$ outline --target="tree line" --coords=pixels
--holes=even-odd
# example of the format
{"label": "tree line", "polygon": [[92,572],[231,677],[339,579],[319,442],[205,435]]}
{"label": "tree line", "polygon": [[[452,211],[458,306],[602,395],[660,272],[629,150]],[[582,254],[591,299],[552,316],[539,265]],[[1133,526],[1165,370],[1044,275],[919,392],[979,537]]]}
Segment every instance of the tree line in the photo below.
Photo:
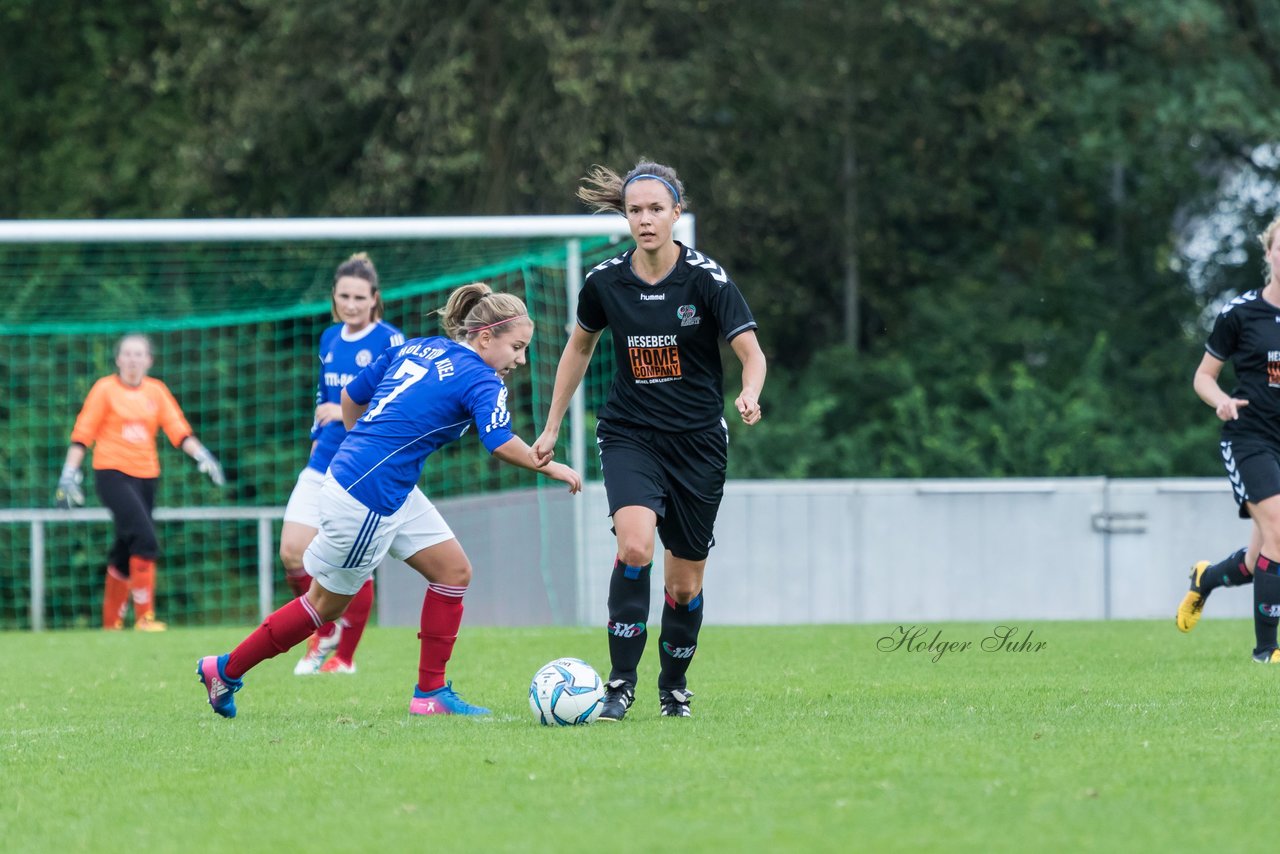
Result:
{"label": "tree line", "polygon": [[648,0],[593,5],[541,0],[336,3],[329,0],[0,1],[0,116],[0,216],[11,218],[345,216],[581,213],[573,189],[593,162],[624,170],[644,155],[678,168],[699,218],[699,246],[727,267],[751,301],[771,364],[763,422],[734,446],[733,477],[1158,476],[1217,474],[1216,421],[1189,387],[1213,310],[1224,298],[1261,283],[1261,252],[1252,237],[1280,208],[1273,197],[1280,107],[1280,15],[1264,0],[1203,3],[1019,0],[778,0]]}

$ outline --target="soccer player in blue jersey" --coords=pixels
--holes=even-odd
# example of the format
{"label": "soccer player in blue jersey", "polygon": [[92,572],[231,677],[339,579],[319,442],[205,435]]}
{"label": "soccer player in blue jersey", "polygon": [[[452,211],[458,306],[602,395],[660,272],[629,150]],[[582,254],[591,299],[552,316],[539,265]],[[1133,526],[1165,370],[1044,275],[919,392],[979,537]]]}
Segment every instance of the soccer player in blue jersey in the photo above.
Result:
{"label": "soccer player in blue jersey", "polygon": [[[333,456],[346,435],[340,403],[341,389],[388,348],[404,344],[402,331],[383,320],[384,311],[377,270],[367,253],[356,253],[336,268],[332,290],[331,316],[335,323],[321,334],[319,349],[320,364],[309,461],[299,476],[287,505],[281,536],[280,556],[286,571],[286,579],[295,596],[304,595],[312,582],[303,565],[303,555],[320,527],[319,497],[324,475]],[[306,651],[294,670],[296,675],[355,672],[354,654],[371,612],[374,595],[371,577],[355,596],[342,617],[323,626],[308,639]]]}
{"label": "soccer player in blue jersey", "polygon": [[[1193,380],[1194,390],[1222,422],[1220,450],[1240,517],[1254,520],[1250,543],[1215,564],[1202,560],[1192,567],[1189,589],[1175,617],[1179,630],[1190,631],[1197,624],[1209,594],[1218,587],[1253,583],[1254,661],[1280,665],[1276,626],[1280,625],[1280,218],[1274,219],[1260,237],[1266,261],[1266,284],[1260,289],[1247,291],[1229,302],[1217,316]],[[1219,375],[1227,360],[1233,364],[1238,386],[1229,394],[1219,385]]]}
{"label": "soccer player in blue jersey", "polygon": [[598,414],[597,441],[617,549],[608,595],[608,640],[612,667],[600,720],[621,721],[633,701],[638,667],[648,635],[651,571],[656,532],[663,542],[665,599],[659,642],[658,695],[662,716],[685,717],[690,715],[686,673],[695,652],[704,611],[703,579],[726,475],[728,438],[719,343],[726,339],[742,364],[741,391],[734,404],[744,424],[753,425],[762,417],[758,400],[765,380],[766,360],[755,335],[756,322],[736,285],[716,261],[673,240],[673,228],[689,201],[674,168],[642,161],[624,177],[595,166],[577,195],[598,212],[613,211],[626,216],[636,246],[594,268],[586,277],[578,302],[577,319],[558,366],[547,422],[531,450],[538,465],[551,461],[561,422],[605,327],[610,327],[617,367],[606,403]]}
{"label": "soccer player in blue jersey", "polygon": [[581,490],[580,474],[565,465],[534,466],[528,446],[511,430],[504,377],[525,362],[534,327],[523,302],[513,295],[493,293],[485,283],[474,283],[454,290],[441,314],[446,337],[417,338],[384,352],[345,387],[340,401],[348,434],[332,459],[320,493],[320,530],[304,554],[304,564],[313,581],[306,593],[273,613],[231,653],[199,659],[197,672],[214,712],[227,718],[236,716],[234,693],[241,689],[243,675],[256,664],[291,649],[326,621],[337,618],[388,552],[422,574],[428,582],[421,615],[419,672],[409,709],[415,715],[451,714],[483,715],[489,710],[463,701],[444,677],[462,619],[464,595],[472,575],[472,565],[443,518],[417,486],[426,459],[433,451],[461,437],[474,424],[479,440],[491,454],[506,463],[536,471],[567,484],[573,494]]}

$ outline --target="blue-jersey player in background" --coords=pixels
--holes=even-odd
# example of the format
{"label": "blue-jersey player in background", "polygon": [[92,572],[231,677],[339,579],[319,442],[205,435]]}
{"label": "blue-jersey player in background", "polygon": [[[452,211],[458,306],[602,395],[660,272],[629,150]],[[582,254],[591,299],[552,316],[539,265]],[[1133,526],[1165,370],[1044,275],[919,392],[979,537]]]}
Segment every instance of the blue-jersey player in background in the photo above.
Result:
{"label": "blue-jersey player in background", "polygon": [[[377,270],[366,252],[354,254],[336,268],[332,290],[331,315],[335,323],[321,334],[319,349],[319,371],[314,418],[310,433],[311,451],[306,467],[301,471],[287,504],[281,535],[280,555],[286,571],[286,579],[295,597],[304,594],[312,582],[303,565],[303,554],[320,527],[319,497],[325,471],[346,434],[340,403],[341,389],[389,347],[403,345],[404,333],[383,320],[384,310]],[[339,620],[328,622],[308,639],[307,648],[294,674],[355,673],[354,655],[371,613],[374,595],[372,577],[359,591]]]}
{"label": "blue-jersey player in background", "polygon": [[320,494],[320,530],[303,557],[313,581],[307,593],[274,612],[231,653],[201,658],[197,671],[213,710],[224,717],[235,717],[234,693],[241,688],[243,674],[260,662],[293,648],[324,622],[338,617],[387,553],[404,561],[428,581],[421,617],[419,673],[410,706],[410,714],[487,714],[489,710],[464,702],[445,679],[445,667],[454,646],[463,613],[462,599],[472,576],[472,566],[444,519],[416,485],[429,454],[475,427],[480,442],[498,459],[566,483],[574,494],[582,489],[580,474],[561,463],[533,464],[528,446],[511,431],[504,377],[524,362],[534,327],[523,302],[514,295],[493,293],[487,285],[478,282],[453,291],[442,313],[446,337],[418,338],[385,352],[343,389],[342,410],[349,433],[332,460]]}

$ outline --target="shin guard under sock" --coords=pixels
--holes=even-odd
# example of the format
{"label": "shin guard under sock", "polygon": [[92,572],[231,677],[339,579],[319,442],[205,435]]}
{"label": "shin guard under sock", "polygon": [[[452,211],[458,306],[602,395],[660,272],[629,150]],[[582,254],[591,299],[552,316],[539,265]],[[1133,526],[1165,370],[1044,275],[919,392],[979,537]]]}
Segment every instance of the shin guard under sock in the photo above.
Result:
{"label": "shin guard under sock", "polygon": [[658,688],[666,690],[686,689],[686,674],[696,650],[698,637],[703,617],[703,595],[700,590],[687,604],[678,604],[669,593],[665,593],[665,600],[662,617],[659,652],[661,670],[658,681]]}
{"label": "shin guard under sock", "polygon": [[130,596],[128,581],[124,575],[113,565],[108,565],[106,573],[103,607],[103,629],[114,630],[122,627]]}
{"label": "shin guard under sock", "polygon": [[1214,589],[1221,587],[1231,587],[1253,583],[1253,576],[1245,563],[1246,549],[1241,548],[1216,564],[1206,569],[1201,578],[1200,591],[1206,595]]}
{"label": "shin guard under sock", "polygon": [[1277,626],[1280,622],[1280,566],[1266,556],[1260,555],[1258,559],[1254,579],[1254,616],[1256,643],[1255,656],[1277,648]]}
{"label": "shin guard under sock", "polygon": [[230,679],[237,679],[258,663],[287,651],[307,638],[323,621],[307,599],[303,597],[293,600],[268,616],[259,627],[231,652],[225,670],[225,675]]}
{"label": "shin guard under sock", "polygon": [[432,691],[445,686],[445,670],[455,644],[463,615],[463,597],[467,588],[429,583],[420,618],[420,657],[418,687],[423,692]]}
{"label": "shin guard under sock", "polygon": [[335,652],[335,657],[346,663],[353,663],[355,652],[369,619],[374,599],[373,579],[369,579],[359,590],[349,604],[343,616],[344,628]]}
{"label": "shin guard under sock", "polygon": [[145,619],[155,619],[155,579],[156,563],[154,559],[137,556],[129,556],[129,575],[128,584],[134,606],[135,622]]}
{"label": "shin guard under sock", "polygon": [[620,679],[634,685],[637,680],[637,671],[647,640],[647,623],[650,605],[650,573],[652,562],[643,566],[630,566],[617,559],[611,576],[608,600],[608,640],[611,662],[609,681]]}

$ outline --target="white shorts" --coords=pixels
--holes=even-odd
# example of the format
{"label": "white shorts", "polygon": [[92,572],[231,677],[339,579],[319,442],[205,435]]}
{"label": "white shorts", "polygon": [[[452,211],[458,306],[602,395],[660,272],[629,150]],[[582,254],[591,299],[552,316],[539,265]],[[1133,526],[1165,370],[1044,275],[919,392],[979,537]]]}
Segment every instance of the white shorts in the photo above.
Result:
{"label": "white shorts", "polygon": [[289,498],[283,521],[300,524],[315,529],[320,528],[320,493],[324,480],[324,474],[308,466],[301,472]]}
{"label": "white shorts", "polygon": [[330,475],[326,473],[319,497],[320,520],[319,531],[302,558],[308,574],[317,579],[326,590],[342,595],[354,595],[388,554],[399,560],[407,559],[423,549],[456,538],[436,508],[416,486],[401,507],[386,518],[371,510],[347,493]]}

